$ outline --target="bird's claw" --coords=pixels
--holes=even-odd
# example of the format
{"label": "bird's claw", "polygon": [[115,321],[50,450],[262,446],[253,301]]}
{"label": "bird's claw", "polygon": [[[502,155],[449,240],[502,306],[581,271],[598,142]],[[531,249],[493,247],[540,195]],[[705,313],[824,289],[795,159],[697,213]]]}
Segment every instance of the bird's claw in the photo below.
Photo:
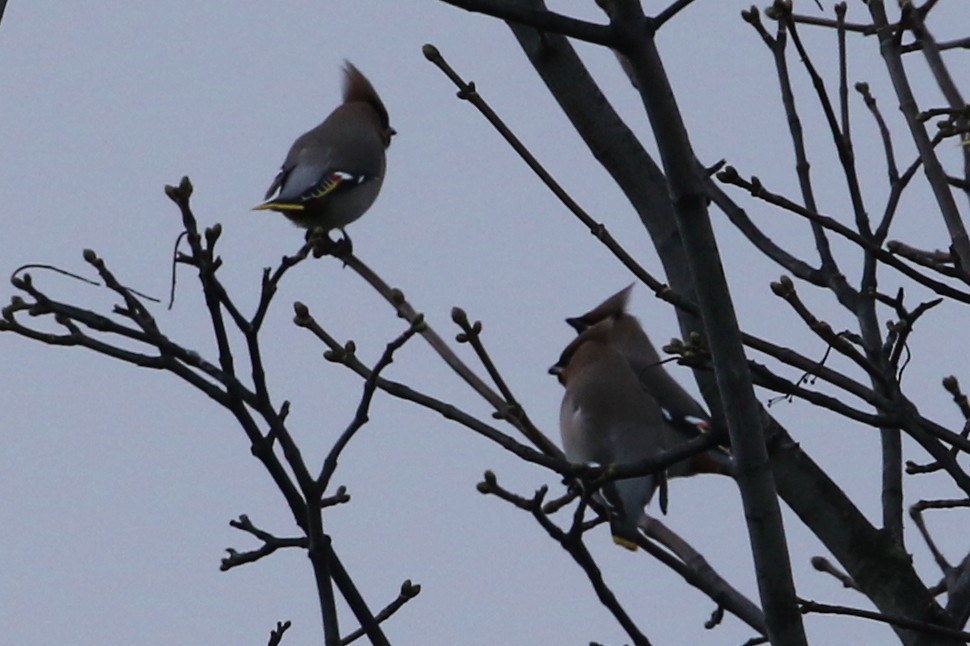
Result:
{"label": "bird's claw", "polygon": [[353,247],[350,239],[344,232],[341,238],[334,240],[329,236],[329,232],[319,227],[308,230],[306,239],[312,246],[312,251],[314,258],[319,258],[325,255],[328,255],[340,258],[349,255],[353,252]]}

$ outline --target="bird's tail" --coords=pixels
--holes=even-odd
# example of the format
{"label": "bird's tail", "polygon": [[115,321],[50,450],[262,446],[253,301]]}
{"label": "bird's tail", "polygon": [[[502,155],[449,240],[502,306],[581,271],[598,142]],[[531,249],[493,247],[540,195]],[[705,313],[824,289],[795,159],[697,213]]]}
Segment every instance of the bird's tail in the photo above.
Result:
{"label": "bird's tail", "polygon": [[615,481],[604,487],[603,493],[610,506],[610,523],[613,539],[616,544],[635,552],[641,537],[638,526],[644,507],[650,500],[660,480],[654,475],[640,477]]}
{"label": "bird's tail", "polygon": [[270,200],[250,209],[254,211],[263,210],[270,210],[282,212],[293,211],[303,211],[305,208],[304,204],[291,202],[282,202],[275,200]]}

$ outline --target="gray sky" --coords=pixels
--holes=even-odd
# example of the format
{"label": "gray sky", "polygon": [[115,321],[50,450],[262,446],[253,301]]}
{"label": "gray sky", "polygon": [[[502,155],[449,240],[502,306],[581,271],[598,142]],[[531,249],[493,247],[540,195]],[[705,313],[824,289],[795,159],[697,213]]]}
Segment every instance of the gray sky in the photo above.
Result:
{"label": "gray sky", "polygon": [[[194,207],[201,224],[223,223],[221,277],[247,312],[255,305],[261,270],[300,248],[303,233],[275,214],[253,211],[294,137],[315,125],[339,102],[339,68],[346,57],[367,74],[383,98],[398,134],[391,148],[384,191],[368,215],[349,228],[358,253],[451,340],[450,307],[460,305],[484,323],[486,344],[535,422],[558,442],[559,385],[545,373],[573,333],[563,322],[632,280],[556,201],[420,52],[431,41],[498,111],[577,200],[654,273],[660,265],[631,208],[570,129],[503,24],[434,2],[178,2],[9,3],[0,32],[0,176],[6,225],[1,270],[41,261],[92,276],[80,250],[93,247],[126,285],[163,298],[168,292],[171,249],[181,220],[161,189],[188,174],[195,184]],[[229,415],[173,377],[125,366],[82,350],[50,348],[6,334],[0,337],[4,374],[0,497],[0,621],[9,644],[262,644],[277,620],[293,620],[285,645],[320,643],[321,630],[312,574],[302,551],[283,553],[227,573],[217,571],[223,548],[254,549],[256,540],[227,526],[241,512],[267,531],[289,536],[295,529],[279,495]],[[334,483],[347,485],[354,500],[325,516],[334,545],[375,611],[392,600],[406,577],[424,590],[384,627],[394,644],[620,644],[625,637],[573,562],[528,515],[474,490],[485,468],[524,496],[557,479],[437,416],[377,395],[369,422],[346,450]],[[738,14],[748,2],[698,2],[665,28],[658,41],[699,155],[708,164],[723,158],[777,190],[795,195],[796,180],[769,53]],[[305,263],[286,277],[262,337],[274,398],[294,402],[289,424],[310,462],[319,461],[352,416],[362,386],[358,377],[321,359],[322,347],[291,323],[291,302],[300,299],[335,337],[355,340],[361,357],[372,363],[403,327],[388,306],[353,273],[330,259]],[[609,584],[654,644],[740,644],[753,633],[730,616],[712,633],[702,627],[715,605],[649,557],[616,549],[604,528],[588,538]],[[729,581],[756,599],[739,498],[731,481],[707,477],[673,483],[668,524],[692,542]],[[879,516],[878,435],[793,403],[771,409],[874,522]],[[819,358],[825,349],[767,289],[782,271],[757,256],[719,213],[712,212],[743,328]],[[946,303],[919,325],[907,378],[925,412],[956,430],[961,422],[938,383],[943,374],[966,375],[966,312]],[[387,374],[487,418],[488,411],[418,338],[399,354]],[[169,337],[212,358],[215,349],[192,274],[182,267],[176,307],[154,312]],[[807,564],[824,549],[785,509],[800,596],[869,607]],[[812,102],[803,113],[813,157],[822,211],[842,218],[847,202],[831,146]],[[639,101],[609,53],[581,45],[579,50],[619,111],[652,149]],[[881,148],[860,100],[853,99],[856,146],[873,213],[880,213],[886,193]],[[946,248],[945,230],[923,193],[905,200],[896,234],[918,246]],[[901,142],[904,134],[874,41],[856,40],[850,80],[869,80]],[[891,631],[855,620],[808,616],[808,634],[817,643],[884,644]],[[803,223],[735,194],[767,232],[811,260],[811,239]],[[102,290],[35,269],[34,280],[56,297],[106,310],[115,302]],[[638,287],[631,307],[659,342],[679,334],[669,308]],[[967,520],[955,513],[930,519],[937,536],[954,561],[966,551]],[[943,3],[930,26],[941,40],[964,34],[970,11],[960,0]],[[833,91],[834,35],[803,30]],[[839,330],[851,324],[829,295],[801,291]],[[924,475],[907,496],[957,496],[943,481]],[[908,544],[927,582],[939,576],[914,530]],[[592,1],[549,3],[558,10],[602,22]],[[967,53],[957,53],[950,68],[967,90]],[[835,243],[850,271],[859,265],[853,248]],[[848,18],[864,21],[864,6],[853,1]],[[678,378],[695,392],[689,373],[674,366]],[[913,150],[904,144],[898,156],[907,165]],[[800,70],[801,98],[812,99]],[[886,271],[886,290],[902,282]],[[907,286],[914,303],[928,295]],[[342,633],[355,627],[345,613]]]}

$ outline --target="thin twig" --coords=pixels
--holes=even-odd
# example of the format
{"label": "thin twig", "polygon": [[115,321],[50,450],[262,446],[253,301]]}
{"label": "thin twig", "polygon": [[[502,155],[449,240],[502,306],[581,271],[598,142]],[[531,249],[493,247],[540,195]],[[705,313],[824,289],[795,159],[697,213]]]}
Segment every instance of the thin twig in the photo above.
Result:
{"label": "thin twig", "polygon": [[442,0],[443,2],[470,12],[482,13],[493,17],[542,30],[567,36],[591,43],[612,47],[614,40],[610,27],[576,19],[547,10],[540,10],[517,6],[511,3],[498,0]]}
{"label": "thin twig", "polygon": [[330,481],[336,470],[339,456],[356,433],[368,420],[369,411],[381,372],[392,363],[394,353],[423,328],[423,318],[419,315],[410,326],[387,346],[365,381],[362,395],[353,420],[334,443],[324,461],[316,481],[320,491],[326,491]]}
{"label": "thin twig", "polygon": [[284,633],[291,627],[291,622],[287,620],[283,622],[277,622],[275,629],[271,631],[269,640],[267,646],[278,646],[281,644]]}
{"label": "thin twig", "polygon": [[850,576],[839,569],[826,558],[821,556],[815,556],[811,558],[811,564],[816,570],[830,575],[841,583],[844,588],[853,589],[860,592],[863,592],[856,583]]}
{"label": "thin twig", "polygon": [[278,549],[295,547],[304,549],[308,547],[307,537],[280,538],[253,525],[247,515],[241,515],[238,519],[230,521],[230,526],[250,534],[263,542],[262,546],[255,550],[244,552],[239,552],[231,548],[226,549],[228,556],[221,560],[220,571],[227,571],[235,567],[256,561],[273,553]]}
{"label": "thin twig", "polygon": [[669,290],[668,286],[651,275],[616,241],[603,224],[595,220],[569,195],[507,126],[478,92],[473,82],[465,82],[461,77],[444,59],[436,47],[430,44],[423,47],[426,58],[442,70],[459,89],[458,97],[472,104],[493,126],[529,167],[570,212],[585,225],[589,232],[601,242],[628,269],[642,282],[656,294],[660,295]]}
{"label": "thin twig", "polygon": [[[420,331],[421,335],[453,371],[457,374],[492,406],[500,416],[516,428],[541,451],[547,455],[557,457],[562,455],[561,450],[536,427],[520,408],[513,413],[507,402],[486,384],[466,365],[455,354],[426,320]],[[419,315],[410,304],[400,290],[392,288],[356,255],[349,253],[339,257],[342,262],[357,273],[376,290],[394,307],[400,317],[413,324]]]}
{"label": "thin twig", "polygon": [[690,5],[695,0],[675,0],[651,20],[652,26],[655,31],[657,30],[681,11]]}
{"label": "thin twig", "polygon": [[[403,582],[398,597],[388,605],[375,616],[376,623],[382,623],[388,619],[409,601],[417,596],[421,590],[421,586],[413,583],[408,579]],[[365,635],[367,633],[361,628],[349,634],[341,640],[341,646],[345,646]]]}
{"label": "thin twig", "polygon": [[875,243],[842,224],[833,218],[809,210],[778,194],[768,191],[755,176],[750,181],[742,179],[734,167],[728,166],[717,174],[719,180],[748,190],[755,197],[819,224],[856,244],[881,261],[937,293],[960,302],[970,304],[970,295],[926,276],[905,264]]}
{"label": "thin twig", "polygon": [[900,617],[887,615],[876,612],[842,606],[823,604],[808,600],[801,599],[799,602],[802,613],[834,614],[857,617],[877,621],[901,628],[923,632],[966,641],[970,641],[970,633],[947,627],[911,619],[907,617]]}

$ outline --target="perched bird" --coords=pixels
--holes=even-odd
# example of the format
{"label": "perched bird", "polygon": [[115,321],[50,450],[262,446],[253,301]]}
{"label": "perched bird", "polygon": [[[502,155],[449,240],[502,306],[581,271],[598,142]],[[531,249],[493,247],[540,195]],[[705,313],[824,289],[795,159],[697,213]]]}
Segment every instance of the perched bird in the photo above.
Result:
{"label": "perched bird", "polygon": [[[640,387],[639,381],[617,345],[615,319],[606,318],[585,330],[566,347],[557,364],[549,369],[566,389],[560,411],[560,428],[565,454],[569,461],[602,465],[630,463],[656,455],[666,448],[667,434],[662,431],[665,423],[658,403]],[[628,549],[637,550],[638,525],[643,509],[663,481],[663,473],[638,477],[611,481],[601,491],[609,508],[610,522],[614,542]]]}
{"label": "perched bird", "polygon": [[[660,405],[665,421],[664,431],[667,435],[667,445],[671,447],[711,431],[711,420],[705,409],[674,380],[661,364],[661,359],[637,319],[626,311],[633,283],[608,298],[591,310],[580,316],[566,319],[567,323],[581,334],[602,321],[613,320],[612,338],[616,347],[626,360],[637,377],[645,394]],[[716,448],[671,466],[668,470],[669,477],[683,477],[703,473],[734,474],[733,460],[725,449]]]}
{"label": "perched bird", "polygon": [[265,196],[266,201],[252,210],[274,210],[282,213],[298,226],[309,229],[321,228],[325,231],[340,229],[346,239],[344,227],[364,214],[375,200],[382,186],[386,164],[385,151],[396,131],[390,127],[387,110],[368,79],[351,63],[344,61],[343,102],[319,125],[296,139]]}

